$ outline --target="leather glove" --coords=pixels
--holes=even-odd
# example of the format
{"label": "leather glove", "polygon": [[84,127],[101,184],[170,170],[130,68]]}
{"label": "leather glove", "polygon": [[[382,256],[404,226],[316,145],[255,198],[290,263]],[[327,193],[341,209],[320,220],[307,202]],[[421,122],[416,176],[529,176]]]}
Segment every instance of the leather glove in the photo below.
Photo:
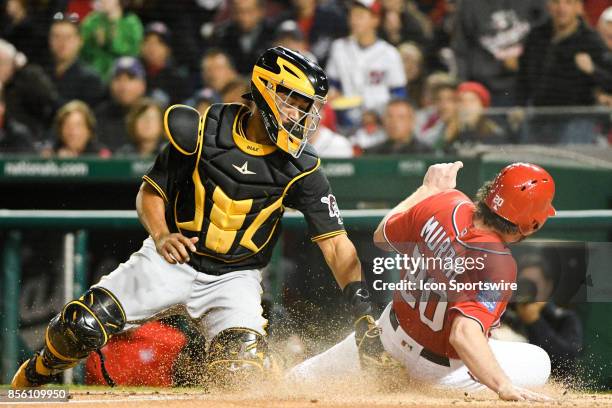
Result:
{"label": "leather glove", "polygon": [[373,315],[373,310],[369,293],[364,283],[360,281],[356,281],[348,284],[343,291],[343,295],[349,304],[354,318],[355,339],[362,369],[368,370],[399,365],[388,354],[385,350],[380,339],[381,330],[377,325]]}

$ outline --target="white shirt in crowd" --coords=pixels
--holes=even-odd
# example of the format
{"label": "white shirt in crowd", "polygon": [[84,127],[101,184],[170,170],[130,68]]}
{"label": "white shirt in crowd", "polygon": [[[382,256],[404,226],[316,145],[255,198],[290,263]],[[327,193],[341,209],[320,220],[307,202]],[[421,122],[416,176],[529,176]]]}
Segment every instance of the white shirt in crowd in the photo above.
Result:
{"label": "white shirt in crowd", "polygon": [[365,128],[361,127],[349,139],[352,144],[359,147],[364,150],[379,145],[387,140],[387,136],[383,129],[377,129],[372,132],[368,132]]}
{"label": "white shirt in crowd", "polygon": [[391,99],[391,89],[406,87],[405,73],[401,56],[395,47],[385,41],[379,39],[370,46],[362,48],[352,36],[335,40],[332,44],[329,59],[326,69],[330,81],[339,83],[341,92],[345,97],[359,96],[363,97],[363,107],[368,110],[374,110],[381,114],[387,102]]}
{"label": "white shirt in crowd", "polygon": [[320,158],[348,158],[353,157],[353,149],[351,143],[343,136],[334,132],[328,128],[321,125],[318,130],[318,134],[315,138],[311,139],[311,145],[315,148]]}

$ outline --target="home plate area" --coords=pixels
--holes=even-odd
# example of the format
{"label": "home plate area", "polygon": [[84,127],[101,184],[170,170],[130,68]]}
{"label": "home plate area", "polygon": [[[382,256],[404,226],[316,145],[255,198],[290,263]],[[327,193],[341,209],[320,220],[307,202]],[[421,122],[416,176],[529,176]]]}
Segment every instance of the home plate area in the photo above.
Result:
{"label": "home plate area", "polygon": [[69,402],[1,402],[0,406],[30,407],[53,406],[64,406],[89,408],[99,406],[151,408],[151,407],[182,408],[192,407],[205,408],[233,408],[237,407],[262,408],[341,407],[375,407],[379,408],[394,407],[455,407],[468,406],[483,407],[496,406],[527,407],[541,406],[570,407],[612,407],[612,394],[583,393],[574,391],[568,391],[559,386],[552,385],[540,390],[554,399],[550,402],[539,403],[517,402],[510,403],[499,400],[492,392],[467,393],[462,391],[439,390],[411,385],[407,391],[397,392],[387,392],[368,390],[367,384],[339,387],[341,385],[323,384],[317,389],[289,389],[275,384],[270,386],[239,393],[207,393],[195,388],[121,388],[110,389],[99,387],[80,387],[70,390]]}

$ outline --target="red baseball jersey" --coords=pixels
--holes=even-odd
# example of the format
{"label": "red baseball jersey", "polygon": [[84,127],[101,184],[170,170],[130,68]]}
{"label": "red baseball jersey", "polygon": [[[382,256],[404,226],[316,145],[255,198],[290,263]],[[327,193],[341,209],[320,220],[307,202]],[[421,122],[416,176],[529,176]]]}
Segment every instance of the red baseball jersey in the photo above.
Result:
{"label": "red baseball jersey", "polygon": [[[459,358],[449,342],[450,331],[453,319],[460,314],[477,321],[487,337],[491,328],[497,326],[512,294],[510,284],[516,281],[516,264],[509,250],[497,234],[476,228],[473,224],[475,206],[467,196],[458,190],[451,190],[428,197],[407,211],[391,216],[383,227],[386,241],[398,251],[420,261],[412,264],[414,268],[402,271],[402,279],[415,282],[415,290],[395,291],[393,305],[398,321],[407,334],[424,347],[437,354],[454,358]],[[468,285],[467,290],[458,290],[459,284]],[[435,283],[443,283],[436,288]]]}

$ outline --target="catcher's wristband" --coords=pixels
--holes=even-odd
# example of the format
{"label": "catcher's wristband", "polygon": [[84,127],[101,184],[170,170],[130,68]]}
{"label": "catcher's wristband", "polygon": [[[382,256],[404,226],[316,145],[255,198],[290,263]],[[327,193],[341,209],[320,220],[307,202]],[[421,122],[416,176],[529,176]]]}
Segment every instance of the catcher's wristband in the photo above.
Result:
{"label": "catcher's wristband", "polygon": [[345,286],[343,290],[343,297],[349,305],[354,318],[357,320],[366,315],[372,315],[373,311],[371,304],[371,300],[369,292],[364,281],[354,281]]}

